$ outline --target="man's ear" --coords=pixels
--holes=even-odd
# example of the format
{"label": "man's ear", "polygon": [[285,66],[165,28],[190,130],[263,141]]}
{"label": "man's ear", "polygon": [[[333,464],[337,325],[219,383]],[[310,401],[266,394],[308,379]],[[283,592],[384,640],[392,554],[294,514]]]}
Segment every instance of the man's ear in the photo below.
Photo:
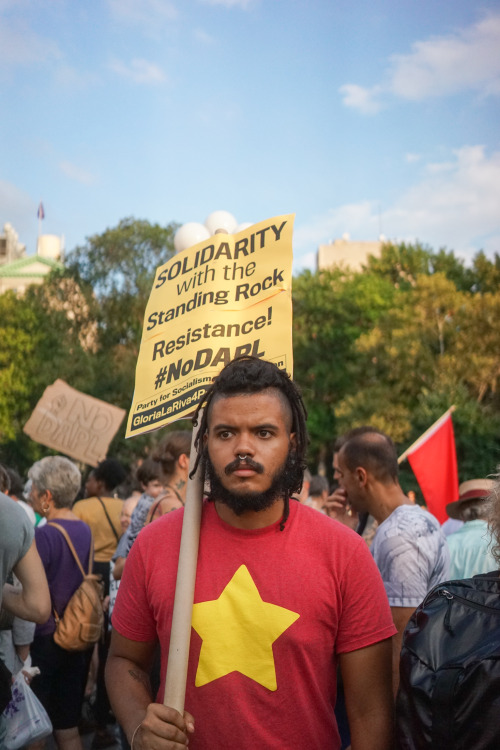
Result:
{"label": "man's ear", "polygon": [[365,468],[361,467],[357,467],[356,470],[356,475],[358,482],[359,485],[363,487],[366,486],[368,476]]}
{"label": "man's ear", "polygon": [[296,433],[294,432],[290,434],[290,443],[293,447],[295,450],[297,446],[296,443]]}

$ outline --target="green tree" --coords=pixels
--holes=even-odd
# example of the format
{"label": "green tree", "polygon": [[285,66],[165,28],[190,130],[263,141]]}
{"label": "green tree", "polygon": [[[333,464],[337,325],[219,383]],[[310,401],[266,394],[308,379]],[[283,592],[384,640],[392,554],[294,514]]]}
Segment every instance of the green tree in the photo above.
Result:
{"label": "green tree", "polygon": [[[479,252],[470,267],[445,248],[435,252],[421,245],[387,243],[383,248],[380,258],[370,258],[362,272],[354,273],[338,267],[321,274],[303,274],[294,282],[295,375],[302,387],[311,416],[309,423],[311,442],[310,461],[313,467],[327,445],[326,467],[331,459],[331,443],[336,436],[359,424],[372,424],[391,435],[402,451],[416,439],[453,403],[457,406],[454,417],[460,478],[465,479],[477,474],[485,476],[493,470],[500,454],[500,401],[499,396],[500,352],[500,329],[497,324],[500,311],[500,257],[492,261]],[[419,489],[407,463],[401,468],[406,489]],[[373,292],[381,290],[381,300]]]}
{"label": "green tree", "polygon": [[[135,370],[145,310],[156,268],[167,261],[173,253],[174,224],[164,227],[144,221],[125,219],[117,226],[87,239],[86,243],[68,255],[65,270],[48,277],[42,285],[30,287],[22,298],[9,293],[0,296],[0,448],[3,460],[24,470],[38,457],[51,451],[28,439],[21,430],[45,389],[59,377],[78,390],[128,410],[133,396]],[[124,422],[108,452],[127,463],[148,449],[158,436],[146,436],[129,441],[124,440],[125,426]]]}
{"label": "green tree", "polygon": [[442,273],[416,276],[415,285],[398,292],[395,306],[380,318],[376,326],[357,340],[356,347],[359,353],[357,371],[354,375],[355,390],[345,396],[337,410],[338,425],[344,430],[361,423],[369,423],[387,431],[402,448],[407,447],[453,403],[457,408],[453,417],[456,428],[460,478],[470,478],[481,467],[490,474],[498,459],[500,444],[500,403],[498,399],[500,330],[497,325],[500,301],[499,294],[483,294],[459,291],[453,282]]}
{"label": "green tree", "polygon": [[336,407],[352,386],[352,372],[358,357],[355,343],[362,333],[370,330],[376,323],[381,314],[390,308],[395,291],[388,281],[373,275],[357,274],[341,269],[314,273],[306,271],[294,279],[293,292],[294,324],[294,377],[302,388],[304,400],[309,412],[308,424],[311,437],[310,455],[313,464],[323,460],[331,450],[332,441],[338,433],[336,423]]}
{"label": "green tree", "polygon": [[166,262],[174,254],[173,239],[177,226],[171,223],[165,227],[142,220],[128,218],[121,221],[116,227],[105,230],[102,234],[90,236],[85,244],[74,249],[67,257],[66,274],[77,282],[85,292],[90,304],[95,300],[94,312],[98,326],[98,347],[125,346],[132,356],[137,356],[141,336],[145,310],[156,268]]}
{"label": "green tree", "polygon": [[[47,450],[27,438],[22,431],[25,424],[46,387],[59,377],[78,389],[84,390],[87,383],[92,381],[92,358],[90,350],[82,345],[80,323],[67,283],[63,284],[54,276],[43,285],[30,287],[23,297],[17,297],[12,291],[0,295],[0,451],[5,462],[23,471]],[[58,304],[67,295],[71,301]]]}
{"label": "green tree", "polygon": [[[173,240],[177,225],[169,224],[165,227],[142,220],[127,218],[102,233],[89,237],[84,245],[78,247],[68,256],[65,275],[74,280],[83,291],[88,307],[89,320],[95,324],[93,361],[94,381],[88,384],[86,393],[123,408],[128,412],[133,396],[135,372],[143,327],[145,311],[157,267],[164,264],[174,253]],[[125,441],[125,421],[108,452],[127,463],[148,449],[156,436],[142,436]]]}
{"label": "green tree", "polygon": [[478,288],[479,276],[474,266],[471,268],[467,267],[462,259],[456,257],[454,253],[443,248],[436,252],[429,248],[418,243],[414,245],[406,243],[393,244],[389,242],[382,246],[380,257],[370,256],[364,270],[389,279],[395,287],[404,290],[415,286],[418,276],[440,273],[453,282],[458,291],[472,291]]}

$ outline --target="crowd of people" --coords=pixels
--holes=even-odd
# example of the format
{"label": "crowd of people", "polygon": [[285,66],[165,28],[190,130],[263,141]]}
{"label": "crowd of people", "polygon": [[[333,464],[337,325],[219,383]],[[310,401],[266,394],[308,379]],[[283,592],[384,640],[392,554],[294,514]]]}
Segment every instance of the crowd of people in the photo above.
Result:
{"label": "crowd of people", "polygon": [[[194,467],[203,473],[204,489],[184,714],[163,703],[183,513],[190,468],[191,431],[169,431],[154,452],[130,471],[110,457],[83,476],[73,461],[61,456],[44,457],[30,468],[25,483],[12,469],[0,466],[0,568],[2,575],[0,650],[3,709],[8,701],[10,676],[33,665],[41,671],[29,683],[50,717],[59,750],[81,750],[83,733],[93,731],[92,750],[116,746],[124,750],[190,748],[206,750],[233,748],[292,750],[296,748],[386,750],[393,747],[394,702],[399,686],[401,649],[409,619],[433,587],[444,581],[495,571],[500,567],[500,484],[488,478],[467,479],[446,511],[457,527],[448,536],[433,515],[407,495],[399,483],[396,447],[389,436],[369,426],[355,428],[336,440],[332,462],[335,485],[307,471],[306,411],[295,383],[272,363],[245,356],[225,366],[206,393],[195,416]],[[104,583],[105,629],[99,643],[82,651],[65,651],[53,639],[56,623],[83,578],[59,526],[68,534],[84,570],[91,564]],[[7,719],[0,717],[0,748]],[[45,739],[29,747],[42,750]]]}

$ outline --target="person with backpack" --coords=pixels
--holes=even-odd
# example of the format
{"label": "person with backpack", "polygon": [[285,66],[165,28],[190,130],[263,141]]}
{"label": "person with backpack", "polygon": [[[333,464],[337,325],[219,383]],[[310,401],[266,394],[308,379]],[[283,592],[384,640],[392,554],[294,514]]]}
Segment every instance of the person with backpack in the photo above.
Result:
{"label": "person with backpack", "polygon": [[56,615],[62,617],[69,601],[82,582],[82,572],[59,526],[67,533],[84,571],[88,571],[92,545],[92,535],[88,525],[76,517],[71,508],[81,484],[80,470],[68,459],[61,456],[52,456],[41,459],[30,468],[28,475],[31,480],[31,498],[34,509],[47,519],[47,523],[35,529],[35,540],[47,577],[52,605],[52,612],[46,623],[37,626],[31,648],[32,664],[40,669],[40,674],[33,679],[31,687],[44,706],[53,724],[55,739],[59,750],[77,750],[82,747],[77,728],[82,706],[89,661],[90,650],[70,651],[59,646],[54,639],[56,628]]}
{"label": "person with backpack", "polygon": [[[114,496],[115,488],[126,480],[127,472],[117,459],[107,458],[99,463],[90,473],[85,484],[85,498],[76,502],[73,508],[75,515],[88,524],[92,532],[95,546],[94,553],[94,573],[101,575],[105,588],[105,597],[109,596],[109,588],[111,561],[123,532],[121,525],[120,518],[123,507],[123,499]],[[97,687],[96,700],[94,710],[96,726],[91,750],[102,750],[115,744],[116,740],[114,733],[108,730],[108,723],[115,723],[110,713],[110,708],[104,681],[104,669],[109,646],[108,617],[105,613],[105,639],[98,644],[98,663],[96,683]]]}
{"label": "person with backpack", "polygon": [[498,750],[500,745],[500,473],[487,500],[489,523],[493,538],[494,569],[463,580],[451,580],[438,584],[426,597],[413,614],[404,633],[400,664],[400,684],[396,702],[395,750]]}

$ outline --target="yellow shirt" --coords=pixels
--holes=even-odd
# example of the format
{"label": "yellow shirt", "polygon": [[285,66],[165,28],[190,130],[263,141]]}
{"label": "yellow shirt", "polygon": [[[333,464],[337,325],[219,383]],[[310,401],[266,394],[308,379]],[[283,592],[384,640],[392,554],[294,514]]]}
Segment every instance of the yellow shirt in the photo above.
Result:
{"label": "yellow shirt", "polygon": [[108,497],[101,497],[117,535],[114,534],[103,507],[97,496],[78,501],[72,508],[73,513],[90,526],[94,541],[94,561],[99,562],[108,562],[116,551],[117,543],[122,534],[120,519],[123,503],[120,498]]}

